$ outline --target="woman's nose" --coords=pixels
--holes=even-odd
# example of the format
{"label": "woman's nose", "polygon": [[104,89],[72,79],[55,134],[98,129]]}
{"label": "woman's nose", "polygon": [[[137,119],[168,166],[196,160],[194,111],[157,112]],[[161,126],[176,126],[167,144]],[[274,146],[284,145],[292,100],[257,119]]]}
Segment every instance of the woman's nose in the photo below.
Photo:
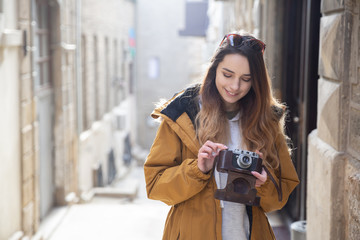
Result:
{"label": "woman's nose", "polygon": [[239,90],[240,86],[240,81],[236,79],[231,83],[230,88],[232,91],[236,91]]}

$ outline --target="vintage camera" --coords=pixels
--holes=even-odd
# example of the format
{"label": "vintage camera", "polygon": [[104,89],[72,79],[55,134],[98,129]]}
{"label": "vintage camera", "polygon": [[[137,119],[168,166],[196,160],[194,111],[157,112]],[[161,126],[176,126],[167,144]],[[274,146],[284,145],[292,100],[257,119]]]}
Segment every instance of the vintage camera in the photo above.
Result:
{"label": "vintage camera", "polygon": [[216,161],[217,161],[216,165],[217,171],[222,172],[228,173],[226,188],[216,190],[215,194],[215,198],[222,200],[241,203],[248,205],[258,206],[260,202],[260,197],[256,196],[257,191],[255,187],[256,178],[251,173],[251,171],[256,171],[261,173],[262,167],[262,160],[259,155],[253,152],[237,149],[233,150],[222,150],[217,157]]}

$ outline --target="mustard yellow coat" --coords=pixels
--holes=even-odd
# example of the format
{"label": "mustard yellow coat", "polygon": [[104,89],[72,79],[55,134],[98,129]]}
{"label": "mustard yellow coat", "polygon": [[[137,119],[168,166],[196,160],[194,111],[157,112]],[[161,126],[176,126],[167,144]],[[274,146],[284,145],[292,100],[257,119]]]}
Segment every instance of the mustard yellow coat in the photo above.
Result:
{"label": "mustard yellow coat", "polygon": [[[187,240],[222,240],[221,228],[222,220],[220,202],[213,197],[217,186],[212,173],[204,174],[197,168],[197,156],[200,145],[195,135],[194,120],[196,113],[196,97],[198,93],[198,87],[188,89],[178,94],[162,106],[154,110],[152,118],[161,118],[161,123],[147,159],[144,166],[147,194],[150,199],[159,200],[171,206],[165,225],[163,239],[168,240],[182,239]],[[269,179],[258,189],[258,194],[261,198],[259,207],[247,207],[250,224],[250,240],[259,240],[276,239],[264,213],[280,209],[285,205],[291,192],[298,185],[299,180],[288,152],[284,137],[277,137],[276,142],[281,164],[282,202],[278,198],[278,193],[273,183]],[[279,170],[269,171],[278,183]]]}

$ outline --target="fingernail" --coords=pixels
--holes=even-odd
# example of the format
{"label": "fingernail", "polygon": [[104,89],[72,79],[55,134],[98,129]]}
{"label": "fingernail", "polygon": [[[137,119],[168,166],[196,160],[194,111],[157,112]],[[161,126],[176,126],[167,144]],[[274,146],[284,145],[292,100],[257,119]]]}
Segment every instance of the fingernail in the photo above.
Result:
{"label": "fingernail", "polygon": [[215,156],[217,154],[214,152],[212,152],[212,156]]}

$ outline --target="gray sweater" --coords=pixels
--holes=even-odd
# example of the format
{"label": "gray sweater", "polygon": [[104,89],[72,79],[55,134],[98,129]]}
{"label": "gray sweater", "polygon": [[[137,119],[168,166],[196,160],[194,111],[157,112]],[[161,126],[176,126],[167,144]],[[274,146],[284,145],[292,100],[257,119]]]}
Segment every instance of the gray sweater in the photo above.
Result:
{"label": "gray sweater", "polygon": [[[250,229],[249,219],[246,210],[246,206],[243,204],[226,201],[221,201],[222,213],[222,236],[223,240],[245,240],[249,239],[249,235]],[[230,120],[229,119],[230,138],[227,145],[229,149],[238,149],[242,147],[241,131],[239,127],[239,112],[235,117]],[[215,168],[215,177],[218,188],[222,189],[226,186],[227,178],[227,173],[220,173]]]}

